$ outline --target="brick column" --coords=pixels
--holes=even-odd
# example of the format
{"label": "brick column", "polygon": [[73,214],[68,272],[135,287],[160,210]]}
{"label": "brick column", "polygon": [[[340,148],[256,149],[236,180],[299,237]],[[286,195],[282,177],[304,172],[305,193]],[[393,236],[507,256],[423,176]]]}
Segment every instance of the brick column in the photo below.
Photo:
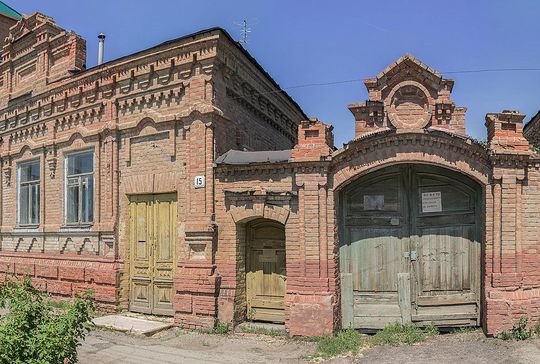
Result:
{"label": "brick column", "polygon": [[510,327],[522,316],[527,316],[527,306],[531,301],[520,299],[525,297],[517,292],[523,292],[522,255],[523,257],[522,242],[523,187],[527,179],[527,163],[531,154],[528,143],[522,134],[522,122],[525,116],[514,111],[504,111],[500,113],[491,113],[486,115],[486,124],[488,131],[488,143],[493,169],[492,183],[493,205],[493,235],[486,241],[488,245],[484,251],[492,253],[486,256],[486,282],[485,286],[486,308],[484,324],[487,334],[494,335],[501,331]]}
{"label": "brick column", "polygon": [[292,153],[292,162],[303,162],[297,166],[295,172],[298,197],[298,251],[288,255],[287,264],[287,284],[286,307],[287,326],[290,336],[302,335],[309,336],[325,335],[333,333],[335,325],[337,301],[335,291],[330,288],[335,286],[330,282],[335,273],[335,264],[329,264],[329,259],[333,254],[333,248],[328,244],[329,226],[327,219],[328,183],[328,172],[330,155],[333,150],[333,136],[331,126],[326,125],[316,119],[311,119],[300,124],[299,129],[299,141]]}
{"label": "brick column", "polygon": [[213,174],[214,144],[213,124],[201,115],[200,119],[195,120],[185,127],[187,144],[186,175],[186,201],[184,221],[184,245],[181,240],[178,248],[179,256],[177,273],[175,279],[175,321],[184,327],[213,327],[217,316],[217,297],[220,280],[216,273],[213,254],[215,241]]}

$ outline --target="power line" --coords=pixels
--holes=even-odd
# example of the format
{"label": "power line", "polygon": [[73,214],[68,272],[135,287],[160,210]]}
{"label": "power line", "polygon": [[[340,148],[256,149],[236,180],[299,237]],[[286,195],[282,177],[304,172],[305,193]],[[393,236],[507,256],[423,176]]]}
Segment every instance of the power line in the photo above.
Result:
{"label": "power line", "polygon": [[[283,87],[279,90],[270,91],[266,92],[259,92],[260,95],[281,93],[282,91],[287,90],[310,87],[321,86],[326,86],[340,84],[359,82],[363,82],[366,78],[358,78],[354,79],[341,80],[325,82],[309,83]],[[483,69],[467,70],[449,71],[441,72],[442,75],[449,74],[466,74],[477,73],[500,72],[535,72],[540,71],[540,68],[493,68],[491,69]],[[243,98],[240,96],[232,98],[237,99]]]}
{"label": "power line", "polygon": [[503,72],[524,71],[540,71],[540,68],[496,68],[494,69],[482,69],[472,70],[452,71],[442,72],[442,74],[456,74],[475,73],[496,72]]}

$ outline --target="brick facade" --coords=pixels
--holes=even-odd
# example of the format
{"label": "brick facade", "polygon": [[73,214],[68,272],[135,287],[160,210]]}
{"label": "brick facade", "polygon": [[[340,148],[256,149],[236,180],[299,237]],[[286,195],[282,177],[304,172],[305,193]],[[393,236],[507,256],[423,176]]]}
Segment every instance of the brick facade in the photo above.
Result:
{"label": "brick facade", "polygon": [[[29,274],[37,287],[52,294],[67,297],[92,287],[101,307],[108,310],[127,309],[129,304],[129,231],[128,195],[176,192],[178,205],[174,309],[176,322],[187,327],[212,326],[215,321],[221,276],[217,273],[214,255],[217,231],[214,216],[213,162],[216,156],[232,148],[250,150],[291,148],[296,140],[297,124],[306,117],[299,108],[249,55],[221,29],[211,29],[187,36],[90,69],[85,69],[86,55],[85,41],[73,32],[66,32],[49,17],[37,13],[23,18],[12,27],[2,51],[3,60],[0,64],[1,163],[0,272],[10,274]],[[94,218],[92,223],[76,226],[65,224],[66,195],[65,160],[68,153],[91,149],[94,153]],[[27,160],[38,160],[40,168],[40,224],[22,227],[17,218],[18,165]],[[205,176],[205,188],[194,189],[194,176]]]}
{"label": "brick facade", "polygon": [[[308,120],[301,110],[251,57],[221,29],[209,29],[85,70],[85,41],[74,33],[64,31],[50,18],[40,13],[25,17],[11,28],[0,65],[0,159],[1,167],[0,212],[0,272],[10,275],[29,274],[37,288],[65,298],[92,287],[101,306],[112,311],[129,309],[130,283],[129,196],[176,192],[178,211],[174,280],[174,322],[185,327],[212,327],[216,321],[238,323],[246,319],[246,227],[256,219],[267,219],[285,226],[286,264],[285,325],[290,335],[326,335],[341,328],[341,289],[339,261],[340,191],[369,172],[396,164],[409,163],[430,164],[462,173],[478,184],[482,191],[482,261],[477,264],[484,281],[481,294],[482,326],[491,336],[511,326],[521,315],[540,320],[540,211],[540,159],[523,136],[523,115],[512,111],[486,114],[487,147],[465,136],[465,107],[456,107],[451,98],[453,82],[407,54],[374,78],[365,81],[370,100],[348,106],[355,118],[355,138],[338,151],[334,146],[332,127],[314,118]],[[66,225],[66,156],[81,149],[94,151],[94,218],[90,224]],[[31,160],[40,161],[40,224],[20,226],[18,218],[19,164]],[[250,151],[290,150],[289,156],[280,160],[215,164],[217,157],[232,149]],[[195,176],[205,178],[204,188],[194,188]],[[524,134],[529,138],[537,128],[527,127]]]}

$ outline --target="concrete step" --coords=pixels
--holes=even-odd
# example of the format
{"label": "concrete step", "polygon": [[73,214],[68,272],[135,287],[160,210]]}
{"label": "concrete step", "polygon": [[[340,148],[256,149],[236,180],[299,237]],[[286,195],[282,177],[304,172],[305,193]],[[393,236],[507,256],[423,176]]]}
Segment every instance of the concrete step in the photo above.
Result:
{"label": "concrete step", "polygon": [[140,335],[151,336],[161,331],[169,329],[173,326],[172,322],[158,321],[134,317],[130,317],[118,314],[120,315],[111,315],[94,318],[93,323],[99,328],[104,328],[116,331],[134,333],[132,334]]}

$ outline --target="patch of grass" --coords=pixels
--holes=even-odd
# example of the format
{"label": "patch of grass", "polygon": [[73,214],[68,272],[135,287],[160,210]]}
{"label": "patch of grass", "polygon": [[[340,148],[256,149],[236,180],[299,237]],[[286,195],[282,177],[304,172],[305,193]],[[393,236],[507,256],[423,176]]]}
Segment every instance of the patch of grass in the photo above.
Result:
{"label": "patch of grass", "polygon": [[382,330],[376,333],[372,338],[373,345],[391,345],[395,346],[403,344],[411,345],[423,341],[429,337],[438,335],[439,331],[434,325],[429,325],[424,328],[420,328],[413,325],[403,325],[399,323],[395,323],[387,326]]}
{"label": "patch of grass", "polygon": [[229,323],[222,322],[218,321],[215,326],[213,332],[216,334],[223,335],[227,335],[230,331],[230,327]]}
{"label": "patch of grass", "polygon": [[523,316],[519,320],[518,322],[514,324],[510,330],[506,330],[501,333],[497,336],[503,340],[526,340],[531,338],[535,333],[535,329],[538,325],[538,324],[531,328],[527,328],[528,318]]}
{"label": "patch of grass", "polygon": [[356,355],[365,344],[365,342],[360,334],[354,328],[348,328],[340,332],[334,337],[323,337],[318,340],[315,356],[326,359],[340,355],[345,355],[349,354]]}
{"label": "patch of grass", "polygon": [[237,329],[239,332],[251,334],[265,335],[275,337],[281,337],[286,336],[286,332],[282,330],[257,326],[239,326]]}
{"label": "patch of grass", "polygon": [[451,332],[451,333],[462,334],[466,334],[475,332],[477,329],[477,328],[470,326],[464,326],[466,327],[461,327],[453,329]]}
{"label": "patch of grass", "polygon": [[533,333],[536,337],[540,337],[540,321],[539,321],[532,327],[532,331]]}

